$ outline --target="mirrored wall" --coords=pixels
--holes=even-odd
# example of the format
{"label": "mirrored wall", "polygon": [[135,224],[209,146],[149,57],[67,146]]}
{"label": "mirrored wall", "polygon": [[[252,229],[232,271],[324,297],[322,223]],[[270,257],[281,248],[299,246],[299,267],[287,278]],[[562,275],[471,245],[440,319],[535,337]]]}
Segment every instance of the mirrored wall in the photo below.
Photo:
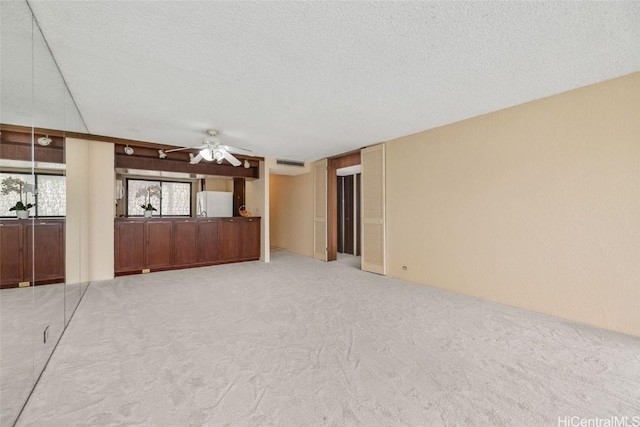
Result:
{"label": "mirrored wall", "polygon": [[89,219],[67,214],[70,195],[67,190],[65,132],[88,133],[64,80],[26,1],[0,2],[0,37],[2,41],[0,79],[0,121],[2,128],[0,149],[0,294],[0,426],[13,425],[79,303],[88,284],[82,241],[83,224]]}

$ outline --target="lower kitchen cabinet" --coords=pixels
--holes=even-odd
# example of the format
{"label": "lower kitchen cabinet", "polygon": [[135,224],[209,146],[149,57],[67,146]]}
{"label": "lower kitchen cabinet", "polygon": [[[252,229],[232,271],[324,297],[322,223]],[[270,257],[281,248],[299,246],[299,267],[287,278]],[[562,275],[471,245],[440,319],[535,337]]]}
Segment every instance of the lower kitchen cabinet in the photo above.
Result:
{"label": "lower kitchen cabinet", "polygon": [[236,217],[232,218],[116,218],[115,223],[115,275],[140,273],[146,270],[155,271],[203,266],[242,261],[257,260],[260,256],[260,217]]}
{"label": "lower kitchen cabinet", "polygon": [[0,220],[0,288],[16,287],[21,283],[27,282],[31,284],[62,283],[65,279],[65,219],[30,219],[26,220]]}

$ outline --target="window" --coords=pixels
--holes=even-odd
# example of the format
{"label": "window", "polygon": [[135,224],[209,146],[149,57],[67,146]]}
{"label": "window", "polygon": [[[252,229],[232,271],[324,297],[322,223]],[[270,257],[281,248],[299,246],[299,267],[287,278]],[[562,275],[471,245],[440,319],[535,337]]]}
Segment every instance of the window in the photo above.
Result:
{"label": "window", "polygon": [[[58,217],[66,215],[66,177],[62,175],[57,175],[18,173],[0,173],[0,183],[6,178],[18,178],[28,185],[27,190],[23,195],[22,201],[25,205],[29,203],[36,203],[35,207],[30,209],[29,212],[37,217]],[[15,213],[9,210],[20,200],[20,196],[14,192],[4,195],[0,194],[0,217],[15,217]]]}
{"label": "window", "polygon": [[[144,210],[141,205],[149,203],[157,210],[153,215],[162,216],[191,216],[191,198],[192,194],[191,183],[180,182],[127,179],[127,216],[144,216]],[[157,186],[161,187],[159,196],[153,190],[149,199],[148,189]]]}
{"label": "window", "polygon": [[55,175],[36,175],[37,189],[37,205],[36,203],[37,216],[66,216],[66,181],[65,176]]}

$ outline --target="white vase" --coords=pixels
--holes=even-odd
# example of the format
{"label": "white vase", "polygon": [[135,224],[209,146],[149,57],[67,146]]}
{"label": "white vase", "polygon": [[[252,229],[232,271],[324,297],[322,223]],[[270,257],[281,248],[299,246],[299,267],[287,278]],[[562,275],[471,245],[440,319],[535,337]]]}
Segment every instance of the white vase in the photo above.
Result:
{"label": "white vase", "polygon": [[148,218],[152,217],[152,215],[153,211],[151,210],[145,210],[144,213],[144,217]]}
{"label": "white vase", "polygon": [[18,219],[28,219],[29,214],[27,210],[16,210],[16,215]]}

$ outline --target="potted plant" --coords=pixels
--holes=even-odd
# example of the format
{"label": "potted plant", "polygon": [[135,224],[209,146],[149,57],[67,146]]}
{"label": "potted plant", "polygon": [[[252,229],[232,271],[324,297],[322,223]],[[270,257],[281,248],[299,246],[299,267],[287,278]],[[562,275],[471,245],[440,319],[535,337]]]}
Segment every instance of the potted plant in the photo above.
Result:
{"label": "potted plant", "polygon": [[29,209],[35,206],[35,203],[25,203],[27,193],[34,193],[34,186],[19,178],[13,177],[7,177],[2,180],[2,187],[1,192],[3,195],[7,195],[11,193],[16,193],[19,195],[19,199],[14,206],[9,209],[9,211],[15,211],[18,219],[27,219],[29,215]]}
{"label": "potted plant", "polygon": [[160,185],[153,185],[142,188],[140,188],[136,194],[136,197],[144,197],[144,203],[140,205],[144,212],[144,217],[151,217],[154,211],[158,211],[151,203],[151,198],[156,197],[161,198],[161,189]]}

